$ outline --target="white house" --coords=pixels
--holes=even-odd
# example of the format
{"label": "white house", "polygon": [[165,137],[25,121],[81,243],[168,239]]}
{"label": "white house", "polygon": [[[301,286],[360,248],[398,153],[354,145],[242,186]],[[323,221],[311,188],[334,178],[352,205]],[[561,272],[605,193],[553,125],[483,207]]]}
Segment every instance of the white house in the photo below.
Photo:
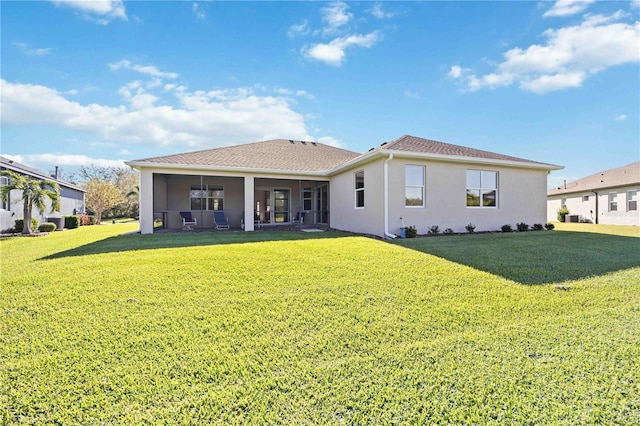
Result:
{"label": "white house", "polygon": [[[53,214],[50,213],[50,200],[45,200],[46,210],[41,213],[35,208],[31,214],[41,223],[45,222],[48,216],[54,216],[60,217],[66,215],[71,215],[77,212],[83,212],[85,208],[85,190],[78,186],[47,175],[41,171],[27,166],[4,157],[0,156],[0,170],[10,170],[21,175],[31,176],[32,178],[44,180],[50,180],[58,183],[60,187],[60,212]],[[14,227],[16,219],[23,219],[23,212],[22,193],[16,189],[10,192],[7,202],[1,202],[0,209],[0,230],[4,232]],[[0,186],[8,183],[8,177],[2,176],[0,179]]]}
{"label": "white house", "polygon": [[140,193],[140,229],[142,233],[153,233],[154,221],[166,228],[181,228],[180,211],[191,211],[200,228],[214,228],[212,210],[224,210],[232,227],[253,231],[257,227],[298,223],[302,226],[325,226],[341,230],[387,237],[398,235],[403,224],[416,227],[423,234],[433,225],[463,233],[467,224],[474,223],[477,231],[496,230],[505,224],[546,222],[545,204],[548,172],[562,167],[411,136],[403,136],[361,154],[313,142],[281,139],[132,161],[126,163],[141,172]]}
{"label": "white house", "polygon": [[568,183],[548,191],[547,212],[547,220],[557,220],[557,212],[562,207],[566,207],[570,211],[565,221],[587,222],[603,224],[626,225],[640,225],[640,217],[638,213],[638,192],[640,188],[640,161],[625,166],[600,172],[576,181]]}

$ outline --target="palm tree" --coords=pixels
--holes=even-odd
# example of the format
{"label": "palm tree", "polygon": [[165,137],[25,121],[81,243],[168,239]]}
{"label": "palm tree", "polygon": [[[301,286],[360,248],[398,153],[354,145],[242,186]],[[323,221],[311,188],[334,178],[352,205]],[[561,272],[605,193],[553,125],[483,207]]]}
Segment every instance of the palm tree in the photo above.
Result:
{"label": "palm tree", "polygon": [[3,201],[7,201],[11,190],[18,190],[22,192],[22,196],[24,217],[24,225],[22,234],[32,234],[31,225],[32,210],[34,206],[42,213],[46,207],[45,201],[47,198],[51,200],[51,212],[60,211],[60,189],[58,183],[48,180],[44,180],[18,174],[8,170],[4,170],[0,174],[9,178],[9,183],[0,187],[0,197]]}

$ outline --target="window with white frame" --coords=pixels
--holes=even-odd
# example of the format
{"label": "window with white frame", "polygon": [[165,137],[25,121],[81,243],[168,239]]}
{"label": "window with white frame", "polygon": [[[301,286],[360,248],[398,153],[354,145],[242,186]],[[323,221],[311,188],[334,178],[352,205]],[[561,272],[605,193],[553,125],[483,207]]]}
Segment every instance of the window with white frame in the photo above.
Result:
{"label": "window with white frame", "polygon": [[589,200],[589,195],[585,195],[582,197],[582,201],[584,202],[588,202]]}
{"label": "window with white frame", "polygon": [[[6,201],[4,200],[0,200],[0,208],[4,210],[10,210],[10,192],[9,194],[8,192]],[[5,186],[9,184],[9,180],[8,176],[1,176],[0,179],[0,187]]]}
{"label": "window with white frame", "polygon": [[364,170],[355,173],[355,208],[363,208],[364,206],[365,195]]}
{"label": "window with white frame", "polygon": [[609,194],[609,211],[617,211],[618,209],[617,202],[617,198],[618,194],[614,192]]}
{"label": "window with white frame", "polygon": [[467,170],[466,175],[466,199],[467,207],[484,208],[496,208],[498,197],[498,172],[493,171],[471,170]]}
{"label": "window with white frame", "polygon": [[630,211],[636,211],[638,210],[637,205],[637,190],[631,190],[627,192],[627,210]]}
{"label": "window with white frame", "polygon": [[425,179],[425,166],[407,165],[405,167],[405,206],[410,207],[424,207]]}
{"label": "window with white frame", "polygon": [[222,186],[216,185],[192,185],[190,188],[190,210],[224,210],[224,190]]}
{"label": "window with white frame", "polygon": [[563,208],[563,209],[567,207],[566,205],[567,201],[567,198],[561,198],[561,208]]}

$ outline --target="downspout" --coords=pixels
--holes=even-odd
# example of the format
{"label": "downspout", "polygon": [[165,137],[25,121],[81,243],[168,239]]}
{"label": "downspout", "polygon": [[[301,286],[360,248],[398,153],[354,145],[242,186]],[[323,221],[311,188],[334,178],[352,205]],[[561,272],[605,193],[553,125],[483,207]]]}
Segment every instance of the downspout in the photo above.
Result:
{"label": "downspout", "polygon": [[599,211],[598,213],[599,207],[598,193],[597,191],[593,191],[593,192],[595,195],[595,224],[598,224],[599,222]]}
{"label": "downspout", "polygon": [[388,164],[393,158],[392,152],[384,162],[383,170],[384,200],[384,234],[386,238],[394,239],[398,236],[389,232],[389,226],[388,222],[389,212],[389,197],[388,190],[389,192],[388,183]]}

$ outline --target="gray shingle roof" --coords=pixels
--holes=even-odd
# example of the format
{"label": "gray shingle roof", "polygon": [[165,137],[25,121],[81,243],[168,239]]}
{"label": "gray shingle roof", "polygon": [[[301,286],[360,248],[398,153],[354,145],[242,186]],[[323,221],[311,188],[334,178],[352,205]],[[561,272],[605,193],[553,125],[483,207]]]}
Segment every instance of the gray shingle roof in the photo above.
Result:
{"label": "gray shingle roof", "polygon": [[177,166],[202,166],[208,168],[251,169],[293,172],[329,172],[343,165],[357,163],[361,158],[365,161],[373,155],[380,154],[389,151],[431,155],[442,157],[467,157],[477,159],[508,161],[551,169],[559,169],[560,167],[524,159],[406,135],[382,145],[362,155],[355,152],[329,146],[320,143],[279,139],[192,152],[135,160],[126,163],[137,166],[154,165]]}
{"label": "gray shingle roof", "polygon": [[640,162],[636,162],[631,164],[621,167],[603,171],[575,181],[566,184],[566,189],[564,185],[548,191],[548,195],[556,195],[568,193],[591,191],[600,189],[617,187],[635,185],[640,185]]}
{"label": "gray shingle roof", "polygon": [[373,150],[388,150],[440,155],[466,157],[497,160],[514,161],[535,164],[545,164],[525,159],[496,153],[432,140],[408,135],[405,135],[390,142],[385,143]]}
{"label": "gray shingle roof", "polygon": [[245,144],[186,153],[149,158],[134,161],[131,163],[169,164],[218,167],[225,168],[243,168],[269,170],[320,172],[329,170],[359,156],[358,153],[315,142],[296,141],[283,139],[277,139],[268,141]]}

